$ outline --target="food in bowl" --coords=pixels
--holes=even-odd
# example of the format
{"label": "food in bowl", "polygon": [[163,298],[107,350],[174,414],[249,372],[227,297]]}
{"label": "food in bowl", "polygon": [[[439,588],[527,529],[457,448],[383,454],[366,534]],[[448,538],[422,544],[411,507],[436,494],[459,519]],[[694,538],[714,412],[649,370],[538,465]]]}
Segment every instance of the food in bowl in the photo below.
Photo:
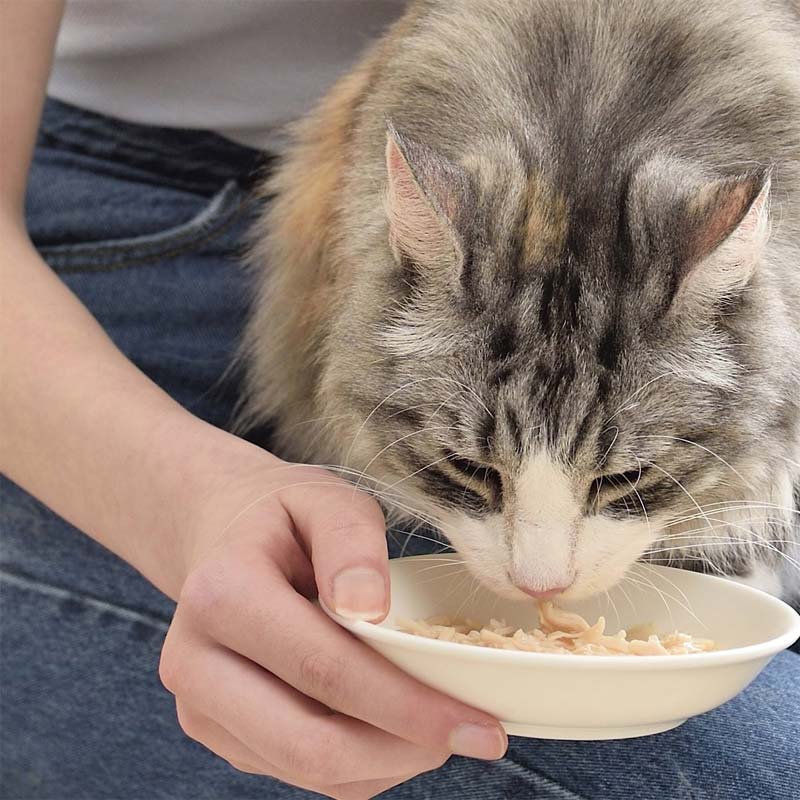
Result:
{"label": "food in bowl", "polygon": [[[631,589],[619,584],[605,593],[563,604],[565,608],[592,622],[602,616],[614,627],[637,633],[642,622],[650,624],[650,632],[684,631],[709,637],[718,644],[714,650],[683,657],[578,657],[564,651],[537,654],[511,649],[471,646],[414,635],[396,629],[397,619],[426,620],[436,614],[486,621],[493,617],[525,630],[536,624],[531,598],[508,599],[465,580],[462,559],[457,553],[398,558],[390,561],[391,610],[381,623],[345,619],[322,607],[342,626],[402,670],[431,687],[496,717],[509,734],[549,739],[589,740],[626,738],[661,733],[729,701],[755,679],[771,658],[800,638],[800,615],[779,599],[738,582],[711,575],[658,565],[641,565],[631,569]],[[439,570],[448,559],[454,568]],[[430,578],[435,565],[437,578]]]}
{"label": "food in bowl", "polygon": [[490,648],[545,653],[606,656],[613,655],[641,656],[646,655],[680,655],[702,653],[717,649],[714,640],[700,638],[676,631],[665,635],[644,632],[642,625],[639,632],[622,630],[612,635],[605,633],[606,620],[602,616],[591,626],[581,615],[555,607],[551,601],[539,602],[539,628],[525,631],[492,618],[487,626],[468,620],[456,620],[443,616],[417,620],[399,618],[396,622],[397,628],[404,632],[432,639]]}

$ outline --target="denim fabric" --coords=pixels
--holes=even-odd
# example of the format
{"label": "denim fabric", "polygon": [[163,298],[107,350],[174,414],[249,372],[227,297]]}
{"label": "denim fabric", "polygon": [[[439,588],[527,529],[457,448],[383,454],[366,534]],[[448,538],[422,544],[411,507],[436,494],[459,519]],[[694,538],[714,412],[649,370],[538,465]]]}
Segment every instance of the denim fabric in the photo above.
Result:
{"label": "denim fabric", "polygon": [[[266,778],[241,774],[180,733],[172,699],[156,677],[159,653],[174,606],[138,574],[6,480],[0,483],[2,534],[0,582],[2,652],[0,797],[12,800],[113,800],[261,798],[299,800],[316,796]],[[237,375],[226,370],[245,314],[247,285],[236,260],[255,207],[246,190],[266,162],[258,154],[207,133],[164,130],[120,123],[49,100],[46,107],[30,181],[27,211],[31,236],[46,259],[91,310],[122,349],[142,369],[195,414],[224,427],[237,397]],[[561,742],[512,738],[508,756],[492,764],[454,757],[438,771],[418,777],[384,794],[390,800],[791,800],[800,796],[800,655],[781,653],[744,693],[721,708],[658,736],[612,742]],[[399,534],[390,537],[392,551],[423,552],[431,544]]]}

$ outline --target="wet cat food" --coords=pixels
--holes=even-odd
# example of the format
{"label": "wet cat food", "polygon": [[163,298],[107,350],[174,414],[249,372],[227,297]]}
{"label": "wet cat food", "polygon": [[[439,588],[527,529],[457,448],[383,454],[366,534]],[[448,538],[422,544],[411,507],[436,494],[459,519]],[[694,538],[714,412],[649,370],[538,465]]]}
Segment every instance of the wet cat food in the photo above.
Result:
{"label": "wet cat food", "polygon": [[493,619],[485,626],[470,620],[456,620],[443,616],[420,620],[398,619],[396,623],[399,630],[427,638],[491,648],[544,653],[586,655],[676,655],[706,652],[716,649],[714,641],[675,631],[665,635],[620,631],[612,635],[605,632],[606,621],[602,616],[592,626],[579,615],[556,607],[549,601],[539,603],[539,628],[526,631]]}

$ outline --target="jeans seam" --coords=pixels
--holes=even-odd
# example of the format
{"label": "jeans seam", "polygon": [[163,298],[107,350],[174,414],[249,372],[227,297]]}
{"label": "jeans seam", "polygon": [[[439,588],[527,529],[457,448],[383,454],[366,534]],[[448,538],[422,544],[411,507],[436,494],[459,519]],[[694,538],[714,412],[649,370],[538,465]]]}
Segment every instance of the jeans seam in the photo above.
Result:
{"label": "jeans seam", "polygon": [[[63,274],[98,272],[111,272],[129,267],[153,263],[187,253],[206,245],[226,232],[238,221],[251,204],[252,198],[246,197],[239,200],[236,206],[229,211],[226,216],[204,232],[194,229],[160,241],[152,246],[159,248],[154,252],[115,261],[110,259],[104,263],[84,262],[58,264],[59,255],[68,258],[80,255],[75,252],[59,251],[54,248],[40,248],[40,254],[56,273]],[[148,246],[144,243],[106,247],[89,253],[90,257],[114,253],[121,255]]]}
{"label": "jeans seam", "polygon": [[16,587],[61,600],[74,600],[102,612],[111,613],[128,621],[140,623],[164,632],[168,630],[170,621],[155,614],[126,607],[83,592],[76,591],[39,580],[32,576],[16,570],[8,565],[1,565],[0,570],[0,583],[4,582]]}
{"label": "jeans seam", "polygon": [[[227,224],[231,214],[236,212],[246,199],[241,197],[233,204],[226,196],[236,185],[230,181],[201,211],[185,222],[154,233],[96,243],[84,243],[44,246],[40,249],[40,253],[47,256],[57,256],[63,254],[70,256],[79,256],[86,251],[92,256],[114,255],[150,247],[162,247],[191,238],[199,233],[213,229],[222,224]],[[220,207],[216,207],[221,199],[225,201]]]}
{"label": "jeans seam", "polygon": [[223,234],[238,220],[247,204],[243,202],[233,215],[221,226],[198,238],[194,239],[179,247],[144,256],[132,258],[120,262],[103,264],[79,263],[53,269],[60,274],[86,273],[93,272],[110,272],[131,267],[154,263],[193,251],[202,246],[206,245]]}

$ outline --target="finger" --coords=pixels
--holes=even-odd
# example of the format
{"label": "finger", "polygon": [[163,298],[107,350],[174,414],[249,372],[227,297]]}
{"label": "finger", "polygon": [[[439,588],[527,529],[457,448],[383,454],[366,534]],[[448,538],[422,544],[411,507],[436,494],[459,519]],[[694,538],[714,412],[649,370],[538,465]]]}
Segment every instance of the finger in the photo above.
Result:
{"label": "finger", "polygon": [[280,499],[291,518],[299,535],[306,545],[312,561],[320,598],[327,607],[346,618],[376,621],[383,619],[388,611],[389,586],[388,557],[385,520],[379,504],[370,496],[332,475],[330,483],[315,487],[314,501],[310,503],[301,486],[287,487],[281,494]]}
{"label": "finger", "polygon": [[[414,774],[434,768],[445,761],[449,753],[435,753],[351,718],[335,713],[286,685],[245,658],[214,645],[204,645],[194,649],[194,657],[185,665],[177,685],[168,687],[186,704],[217,723],[257,756],[256,766],[271,764],[283,773],[316,785],[327,785],[364,780],[385,779],[399,773]],[[238,751],[236,757],[244,763],[251,763],[253,757]]]}
{"label": "finger", "polygon": [[226,761],[237,770],[245,773],[269,776],[289,784],[337,798],[337,800],[355,800],[359,798],[370,798],[391,787],[407,780],[419,773],[406,774],[381,780],[358,781],[328,786],[315,785],[307,782],[300,776],[290,776],[275,766],[264,761],[254,752],[244,745],[224,728],[213,720],[197,711],[178,699],[176,704],[179,723],[186,734]]}
{"label": "finger", "polygon": [[[176,613],[188,616],[188,624],[236,652],[240,653],[308,696],[332,708],[428,749],[488,759],[500,758],[507,746],[506,735],[494,718],[421,684],[336,625],[317,607],[293,591],[258,551],[251,553],[245,548],[229,553],[229,565],[217,564],[218,570],[235,573],[227,577],[216,575],[221,582],[203,590],[200,583],[194,584]],[[252,591],[243,587],[269,587],[269,591]],[[231,586],[243,586],[241,591],[230,591]],[[193,592],[200,592],[201,597],[193,598]]]}
{"label": "finger", "polygon": [[188,737],[198,742],[226,761],[239,771],[255,774],[272,775],[272,766],[216,722],[179,698],[175,698],[178,721],[181,728]]}

